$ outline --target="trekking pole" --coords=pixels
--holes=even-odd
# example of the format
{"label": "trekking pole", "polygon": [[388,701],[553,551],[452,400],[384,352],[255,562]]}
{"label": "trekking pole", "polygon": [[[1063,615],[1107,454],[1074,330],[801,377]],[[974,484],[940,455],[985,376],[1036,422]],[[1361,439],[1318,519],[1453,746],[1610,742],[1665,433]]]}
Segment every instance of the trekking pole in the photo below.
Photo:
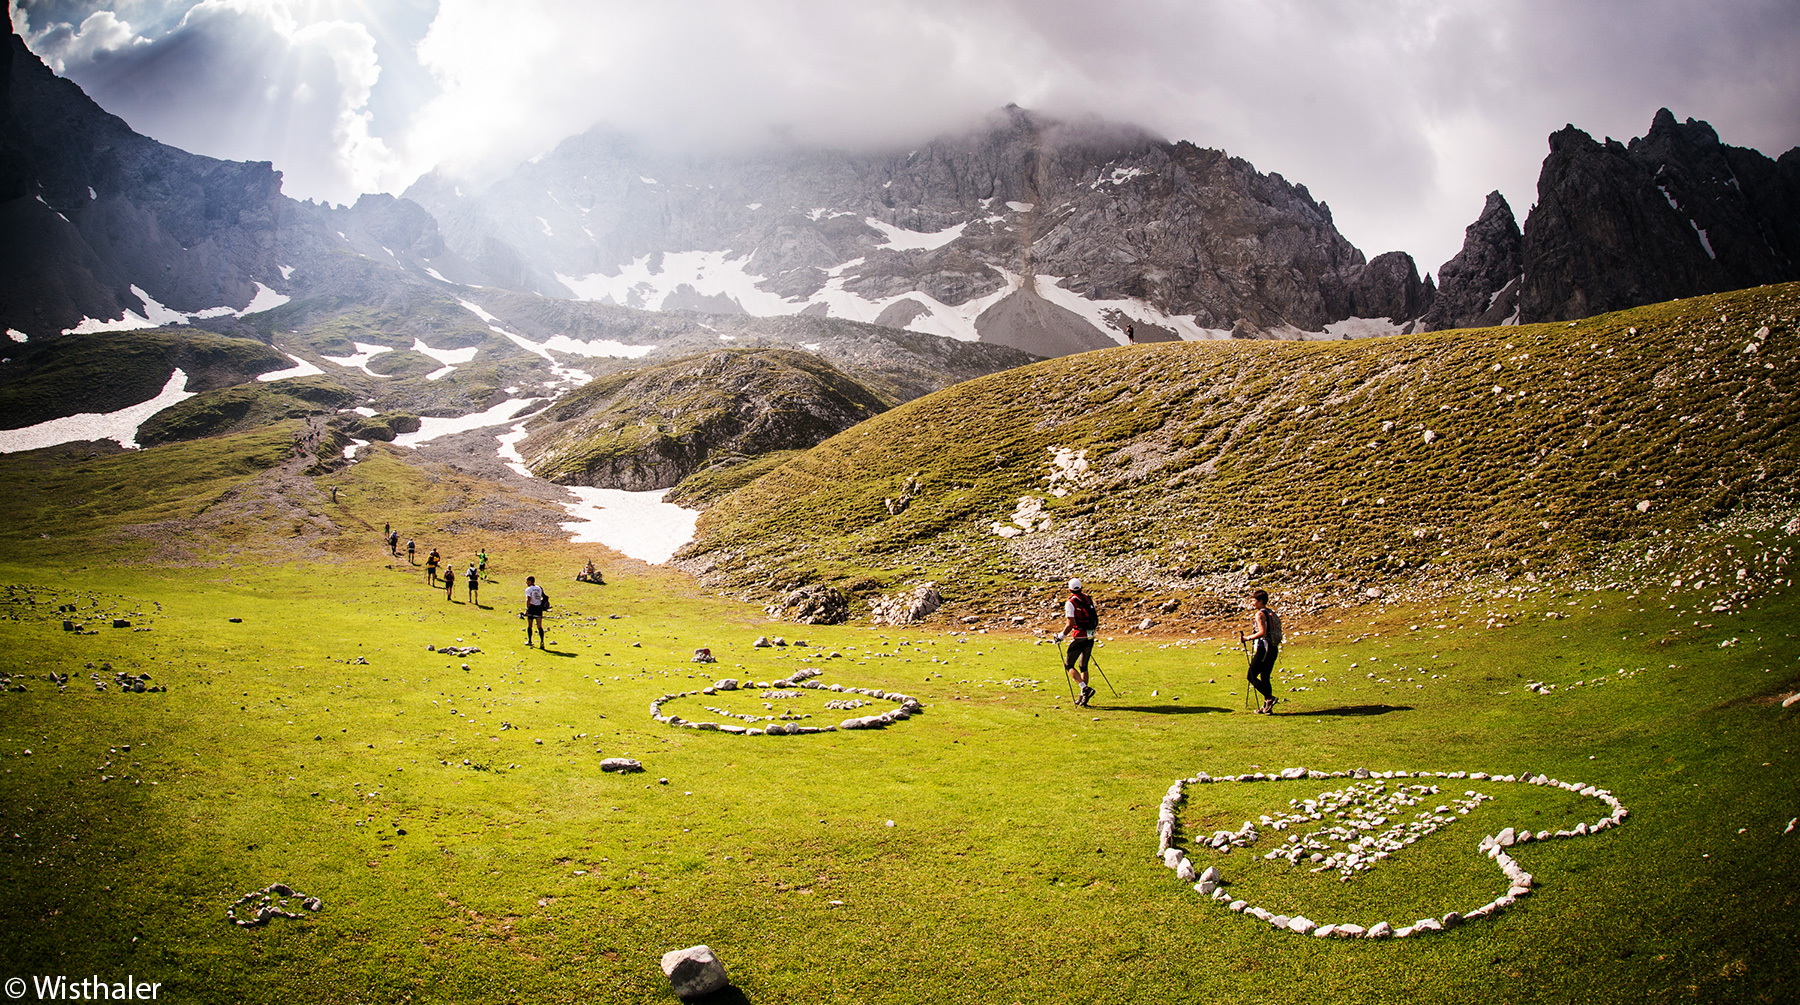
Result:
{"label": "trekking pole", "polygon": [[[1239,632],[1240,646],[1246,656],[1247,664],[1247,674],[1251,664],[1252,657],[1249,649],[1245,641],[1242,631]],[[1250,683],[1247,675],[1243,693],[1244,695],[1243,703],[1245,709],[1251,708],[1250,693]]]}
{"label": "trekking pole", "polygon": [[1066,689],[1070,697],[1072,704],[1075,699],[1069,671],[1063,658],[1063,652],[1060,634],[1056,635],[1056,643],[1059,654],[1059,665],[1062,669],[1062,676],[1065,681]]}
{"label": "trekking pole", "polygon": [[1097,659],[1094,658],[1090,652],[1089,660],[1102,677],[1106,682],[1116,698],[1122,697],[1115,687],[1111,683]]}

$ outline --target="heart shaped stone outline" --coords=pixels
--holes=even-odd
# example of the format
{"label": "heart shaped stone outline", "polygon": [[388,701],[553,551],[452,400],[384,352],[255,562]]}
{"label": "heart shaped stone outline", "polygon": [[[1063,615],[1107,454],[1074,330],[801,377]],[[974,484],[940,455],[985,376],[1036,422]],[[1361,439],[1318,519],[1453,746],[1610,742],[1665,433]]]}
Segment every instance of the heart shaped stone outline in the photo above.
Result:
{"label": "heart shaped stone outline", "polygon": [[[802,668],[786,678],[768,682],[740,682],[732,678],[723,679],[703,689],[666,693],[651,702],[650,715],[654,720],[672,727],[750,736],[769,735],[806,735],[846,730],[879,728],[922,712],[923,706],[916,698],[897,692],[824,683],[811,679],[823,673],[819,668]],[[680,698],[737,690],[741,687],[768,688],[793,687],[858,695],[895,702],[899,707],[877,714],[847,718],[836,725],[814,726],[799,726],[793,723],[776,723],[760,728],[728,723],[687,720],[680,716],[662,714],[662,704]]]}
{"label": "heart shaped stone outline", "polygon": [[[1160,804],[1158,819],[1158,854],[1164,866],[1175,871],[1184,883],[1193,883],[1194,891],[1226,905],[1232,911],[1260,919],[1280,930],[1318,937],[1361,938],[1403,938],[1459,926],[1462,922],[1492,915],[1511,906],[1534,888],[1537,880],[1504,851],[1518,843],[1585,836],[1618,826],[1630,812],[1610,791],[1590,785],[1561,781],[1542,774],[1525,777],[1462,771],[1370,771],[1362,767],[1350,771],[1314,772],[1302,767],[1285,769],[1276,774],[1257,772],[1215,779],[1203,772],[1173,782]],[[1590,826],[1585,820],[1568,830],[1530,832],[1505,828],[1497,835],[1485,835],[1477,847],[1498,866],[1510,884],[1505,894],[1466,912],[1449,911],[1440,918],[1426,918],[1397,929],[1384,920],[1367,927],[1345,923],[1320,925],[1302,916],[1280,915],[1231,897],[1220,888],[1222,880],[1215,866],[1196,876],[1185,850],[1177,844],[1176,807],[1187,798],[1187,786],[1213,783],[1304,780],[1309,779],[1375,779],[1420,778],[1465,779],[1550,786],[1603,801],[1612,811]],[[1225,836],[1228,846],[1247,847],[1261,836],[1248,821],[1243,829]]]}

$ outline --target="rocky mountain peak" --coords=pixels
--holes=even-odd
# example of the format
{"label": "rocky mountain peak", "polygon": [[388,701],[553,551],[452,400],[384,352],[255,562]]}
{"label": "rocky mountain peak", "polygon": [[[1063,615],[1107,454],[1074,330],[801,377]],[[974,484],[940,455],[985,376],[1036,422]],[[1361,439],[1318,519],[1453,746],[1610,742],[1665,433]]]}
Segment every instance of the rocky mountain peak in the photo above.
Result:
{"label": "rocky mountain peak", "polygon": [[1438,270],[1438,297],[1424,319],[1424,330],[1491,326],[1517,320],[1518,298],[1524,270],[1522,233],[1506,200],[1499,191],[1488,193],[1481,215],[1466,230],[1463,249]]}
{"label": "rocky mountain peak", "polygon": [[1691,119],[1682,124],[1667,109],[1659,110],[1647,134],[1624,145],[1609,138],[1603,145],[1572,125],[1553,134],[1538,184],[1538,203],[1522,230],[1525,262],[1520,314],[1525,322],[1570,319],[1656,301],[1800,278],[1800,173],[1789,160],[1773,161],[1757,151],[1722,144],[1709,124]]}
{"label": "rocky mountain peak", "polygon": [[[436,215],[449,248],[495,275],[516,275],[537,292],[657,310],[690,309],[770,315],[799,313],[879,323],[968,340],[996,341],[1047,356],[1122,341],[1126,324],[1151,337],[1224,337],[1239,319],[1291,338],[1368,310],[1402,324],[1422,314],[1435,290],[1407,256],[1371,264],[1333,228],[1329,211],[1302,187],[1216,150],[1165,141],[1139,127],[1097,120],[1063,120],[1015,106],[999,109],[978,126],[903,150],[869,152],[788,148],[730,155],[676,156],[596,128],[482,191],[461,190],[451,178],[427,177],[405,193]],[[485,264],[511,256],[511,272]]]}

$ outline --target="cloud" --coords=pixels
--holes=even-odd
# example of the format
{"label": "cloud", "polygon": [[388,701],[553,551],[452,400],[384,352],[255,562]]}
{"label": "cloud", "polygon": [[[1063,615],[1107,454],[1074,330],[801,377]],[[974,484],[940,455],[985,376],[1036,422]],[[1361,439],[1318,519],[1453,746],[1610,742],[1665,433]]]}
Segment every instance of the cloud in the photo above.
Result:
{"label": "cloud", "polygon": [[1777,154],[1800,141],[1800,5],[1788,0],[1644,0],[1631,4],[1558,0],[1086,0],[630,0],[121,0],[35,0],[33,44],[106,106],[156,138],[217,156],[275,160],[291,194],[343,201],[364,190],[397,191],[433,165],[481,182],[601,122],[670,148],[704,152],[775,142],[890,148],[967,126],[1009,101],[1052,114],[1094,114],[1221,149],[1302,184],[1331,206],[1340,230],[1367,253],[1407,249],[1430,271],[1455,252],[1488,191],[1500,188],[1521,218],[1531,205],[1547,135],[1567,123],[1623,139],[1644,132],[1658,106],[1711,121],[1725,141]]}
{"label": "cloud", "polygon": [[363,24],[338,19],[299,24],[285,4],[235,0],[208,0],[188,8],[172,27],[153,38],[136,35],[130,24],[104,11],[87,16],[77,30],[64,22],[31,29],[30,44],[51,66],[83,86],[96,101],[141,132],[187,150],[227,159],[272,161],[284,174],[288,193],[349,202],[360,193],[404,185],[403,167],[371,129],[370,96],[380,72],[372,36]]}
{"label": "cloud", "polygon": [[88,15],[78,27],[65,22],[53,23],[47,29],[33,37],[34,48],[52,70],[62,75],[70,62],[80,65],[90,63],[100,56],[136,46],[149,44],[147,39],[139,37],[128,22],[119,19],[113,11],[103,10]]}

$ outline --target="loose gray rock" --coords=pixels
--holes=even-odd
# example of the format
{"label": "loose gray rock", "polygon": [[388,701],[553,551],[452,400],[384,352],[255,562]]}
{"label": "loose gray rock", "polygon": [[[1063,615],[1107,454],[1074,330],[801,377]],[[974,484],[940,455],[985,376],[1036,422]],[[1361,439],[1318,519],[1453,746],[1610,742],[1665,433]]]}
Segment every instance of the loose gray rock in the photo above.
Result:
{"label": "loose gray rock", "polygon": [[722,964],[707,945],[699,945],[665,953],[661,959],[661,966],[675,994],[684,999],[711,994],[730,986],[730,981]]}
{"label": "loose gray rock", "polygon": [[644,771],[643,766],[638,760],[619,757],[610,757],[602,760],[601,765],[601,770],[607,772],[631,773]]}

